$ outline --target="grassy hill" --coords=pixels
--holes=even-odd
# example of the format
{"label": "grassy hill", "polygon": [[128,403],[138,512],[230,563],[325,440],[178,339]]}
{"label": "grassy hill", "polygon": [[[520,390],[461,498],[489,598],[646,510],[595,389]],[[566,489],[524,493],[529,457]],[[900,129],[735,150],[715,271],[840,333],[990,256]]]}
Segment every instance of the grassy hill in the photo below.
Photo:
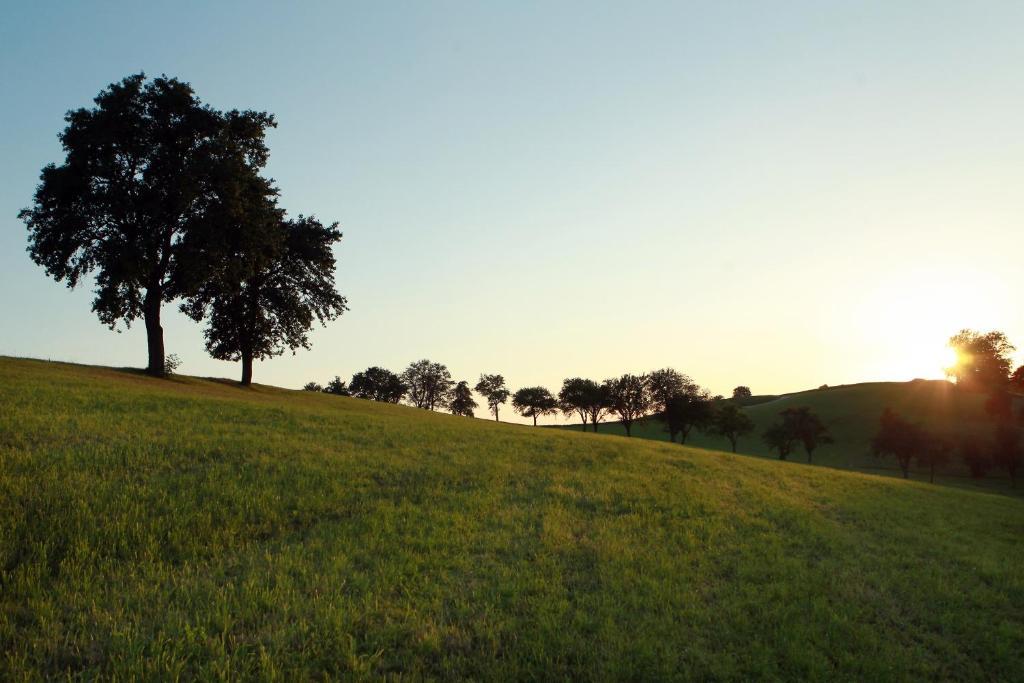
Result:
{"label": "grassy hill", "polygon": [[[879,415],[887,405],[902,415],[935,431],[955,435],[967,432],[986,438],[991,437],[991,426],[983,412],[983,397],[956,391],[955,386],[945,381],[916,380],[909,382],[882,382],[845,385],[778,396],[755,397],[746,400],[743,410],[755,422],[755,432],[739,441],[738,453],[775,458],[759,435],[778,418],[779,412],[789,407],[808,406],[827,424],[835,440],[834,444],[821,446],[814,454],[814,463],[835,467],[898,474],[898,468],[894,461],[876,459],[870,452],[870,441],[877,431]],[[944,471],[946,483],[1008,490],[1009,481],[1005,474],[993,471],[986,480],[972,481],[955,455]],[[633,436],[650,439],[669,440],[661,422],[653,419],[633,428]],[[694,431],[686,443],[704,448],[730,450],[730,444],[725,438],[707,435]],[[617,423],[601,423],[599,431],[609,434],[625,435],[625,430]],[[807,461],[801,446],[789,458],[798,461]],[[579,430],[580,425],[564,427]]]}
{"label": "grassy hill", "polygon": [[327,676],[504,679],[1012,679],[1024,672],[1024,501],[1009,497],[693,449],[658,442],[507,425],[323,395],[189,378],[157,381],[129,371],[0,358],[0,680],[58,677],[309,679]]}

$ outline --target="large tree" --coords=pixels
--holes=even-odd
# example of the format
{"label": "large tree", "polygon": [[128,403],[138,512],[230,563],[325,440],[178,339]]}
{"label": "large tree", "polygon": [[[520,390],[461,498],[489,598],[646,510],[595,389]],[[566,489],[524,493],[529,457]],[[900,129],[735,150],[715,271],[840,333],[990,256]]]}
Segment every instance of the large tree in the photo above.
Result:
{"label": "large tree", "polygon": [[648,373],[648,384],[651,401],[651,412],[664,410],[666,404],[674,395],[695,391],[697,386],[690,377],[671,368],[664,368]]}
{"label": "large tree", "polygon": [[224,114],[202,104],[188,83],[164,77],[149,80],[141,73],[110,85],[95,98],[95,108],[69,111],[65,118],[67,126],[59,136],[66,157],[62,164],[44,166],[32,206],[19,213],[28,227],[30,257],[55,279],[74,288],[84,276],[97,273],[93,309],[101,321],[113,329],[122,321],[126,326],[141,317],[147,330],[148,373],[163,375],[165,358],[161,317],[161,305],[187,293],[190,285],[203,278],[192,260],[182,257],[190,237],[218,230],[222,195],[217,186],[234,172],[254,173],[266,164],[265,130],[275,124],[272,115],[249,111]]}
{"label": "large tree", "polygon": [[606,380],[604,386],[607,393],[609,409],[618,416],[628,436],[631,436],[631,430],[634,423],[643,419],[650,413],[653,401],[650,390],[648,374],[639,375],[625,374],[620,377]]}
{"label": "large tree", "polygon": [[558,402],[548,389],[541,387],[525,387],[516,391],[512,397],[512,405],[514,410],[524,417],[531,417],[535,427],[539,416],[554,414],[558,409]]}
{"label": "large tree", "polygon": [[254,193],[251,203],[230,214],[239,221],[224,239],[213,240],[213,245],[196,259],[209,263],[209,274],[198,284],[182,306],[182,311],[197,321],[207,318],[207,326],[204,332],[208,353],[218,360],[242,361],[242,385],[251,385],[254,361],[280,355],[287,349],[310,348],[309,333],[315,321],[323,325],[341,315],[347,308],[345,298],[336,292],[334,279],[335,263],[332,246],[342,238],[336,224],[326,226],[312,216],[286,221],[269,201],[262,201],[259,193]]}
{"label": "large tree", "polygon": [[508,401],[511,391],[506,387],[504,377],[499,374],[482,374],[474,389],[484,397],[488,405],[489,411],[493,414],[496,421],[499,419],[499,410],[500,406]]}
{"label": "large tree", "polygon": [[453,384],[448,367],[442,364],[424,359],[410,364],[402,374],[401,379],[408,389],[405,400],[413,406],[429,410],[433,410],[447,406]]}
{"label": "large tree", "polygon": [[451,413],[455,415],[470,417],[474,417],[474,410],[478,405],[473,398],[471,389],[466,381],[459,381],[451,391],[448,407]]}
{"label": "large tree", "polygon": [[729,439],[733,453],[737,453],[737,444],[740,437],[752,432],[755,426],[753,420],[734,403],[725,403],[713,412],[709,425],[709,432]]}
{"label": "large tree", "polygon": [[950,338],[948,344],[956,353],[956,363],[946,370],[947,375],[956,379],[958,386],[974,391],[991,391],[1004,389],[1009,381],[1011,366],[1010,355],[1015,349],[1003,332],[993,331],[983,334],[967,328]]}
{"label": "large tree", "polygon": [[798,441],[798,437],[791,427],[781,420],[771,425],[763,432],[762,437],[763,442],[772,450],[776,451],[780,460],[786,460],[792,451],[795,445]]}
{"label": "large tree", "polygon": [[384,368],[374,366],[353,375],[348,387],[354,397],[390,403],[399,403],[406,394],[407,388],[398,375]]}

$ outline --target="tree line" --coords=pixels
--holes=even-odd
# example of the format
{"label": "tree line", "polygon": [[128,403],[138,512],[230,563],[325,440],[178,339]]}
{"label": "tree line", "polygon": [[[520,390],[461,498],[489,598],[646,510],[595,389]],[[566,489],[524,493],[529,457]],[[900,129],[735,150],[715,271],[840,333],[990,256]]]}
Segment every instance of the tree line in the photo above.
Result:
{"label": "tree line", "polygon": [[[635,424],[651,418],[661,421],[673,442],[683,443],[695,428],[728,438],[735,453],[740,438],[754,430],[753,422],[735,404],[724,402],[722,396],[713,396],[686,375],[669,367],[640,375],[626,374],[600,382],[578,377],[565,379],[557,395],[542,386],[523,387],[512,393],[501,374],[483,374],[471,389],[468,381],[454,381],[448,368],[443,364],[424,359],[411,363],[401,374],[376,366],[354,374],[347,383],[338,376],[323,384],[313,381],[303,387],[307,390],[398,404],[402,402],[427,410],[447,410],[453,414],[473,417],[478,404],[473,398],[474,391],[483,398],[489,413],[498,421],[501,407],[510,401],[513,411],[537,424],[538,418],[559,413],[579,418],[584,432],[589,424],[595,433],[600,423],[609,417],[616,417],[630,437]],[[750,395],[749,389],[740,386],[734,396]]]}
{"label": "tree line", "polygon": [[161,319],[163,305],[177,301],[181,311],[198,322],[205,322],[205,346],[212,358],[242,362],[242,384],[251,384],[253,361],[310,346],[308,334],[314,322],[324,324],[347,311],[347,300],[335,291],[333,246],[343,237],[336,223],[325,225],[312,216],[287,217],[273,182],[260,174],[270,157],[265,134],[277,124],[271,113],[251,111],[220,111],[202,103],[188,83],[164,76],[149,80],[140,72],[108,86],[94,99],[95,107],[68,111],[60,137],[65,162],[43,167],[32,205],[18,214],[29,230],[29,254],[51,277],[73,289],[86,276],[96,274],[92,311],[111,329],[142,319],[146,329],[149,374],[160,376],[168,371]]}
{"label": "tree line", "polygon": [[929,481],[934,481],[936,469],[958,455],[972,477],[981,478],[994,468],[1002,469],[1010,478],[1011,486],[1015,487],[1024,457],[1023,437],[1024,411],[1021,406],[1024,395],[1024,364],[1012,371],[1011,353],[1016,349],[1004,333],[997,331],[985,333],[964,329],[949,339],[948,345],[956,352],[956,363],[945,371],[955,382],[955,390],[966,396],[976,395],[982,400],[990,431],[988,436],[978,433],[965,424],[947,425],[945,429],[928,428],[901,415],[889,406],[885,408],[880,418],[878,431],[872,441],[872,451],[876,456],[895,459],[905,479],[909,476],[910,467],[915,463],[929,471]]}

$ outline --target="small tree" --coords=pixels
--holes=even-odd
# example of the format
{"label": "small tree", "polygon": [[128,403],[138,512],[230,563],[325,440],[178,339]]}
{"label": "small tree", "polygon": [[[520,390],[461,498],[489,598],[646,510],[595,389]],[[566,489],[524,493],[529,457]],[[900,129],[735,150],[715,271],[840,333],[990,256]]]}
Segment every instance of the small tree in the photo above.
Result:
{"label": "small tree", "polygon": [[618,378],[606,380],[604,384],[607,394],[609,407],[612,412],[617,414],[626,431],[627,436],[631,436],[631,430],[634,423],[643,419],[649,414],[652,404],[652,399],[647,375],[640,375],[624,374]]}
{"label": "small tree", "polygon": [[350,392],[346,384],[339,376],[335,376],[323,389],[324,394],[325,393],[341,396],[350,396]]}
{"label": "small tree", "polygon": [[535,427],[539,416],[554,414],[558,411],[558,402],[545,387],[526,387],[518,390],[512,397],[512,406],[516,412],[525,417],[531,417]]}
{"label": "small tree", "polygon": [[993,450],[991,460],[994,465],[1006,470],[1010,478],[1012,488],[1016,488],[1016,479],[1024,454],[1021,447],[1021,429],[1015,425],[1006,423],[996,425],[993,441]]}
{"label": "small tree", "polygon": [[990,454],[981,441],[980,441],[972,435],[967,434],[961,437],[959,445],[959,454],[962,460],[967,466],[972,478],[979,479],[984,477],[992,465]]}
{"label": "small tree", "polygon": [[707,391],[694,385],[685,392],[671,397],[664,408],[658,415],[658,419],[664,422],[670,435],[670,440],[674,442],[677,433],[680,437],[680,443],[684,445],[693,428],[703,429],[709,425],[713,415],[714,400]]}
{"label": "small tree", "polygon": [[953,448],[953,442],[946,436],[939,434],[932,434],[924,432],[920,449],[917,454],[917,461],[920,465],[929,468],[929,482],[934,483],[936,469],[947,461],[950,453]]}
{"label": "small tree", "polygon": [[313,392],[323,392],[324,390],[323,386],[313,380],[304,385],[303,390]]}
{"label": "small tree", "polygon": [[886,407],[879,420],[879,430],[871,443],[872,451],[876,457],[890,456],[895,458],[900,468],[904,478],[908,478],[910,465],[915,457],[924,451],[925,439],[925,434],[921,428],[905,420],[890,408]]}
{"label": "small tree", "polygon": [[499,410],[500,406],[508,401],[510,392],[505,385],[505,381],[502,375],[498,374],[486,375],[488,374],[482,374],[479,381],[473,389],[483,396],[487,402],[489,410],[494,416],[497,422],[499,418]]}
{"label": "small tree", "polygon": [[442,364],[424,359],[411,363],[401,376],[401,380],[407,388],[406,401],[412,405],[423,409],[432,410],[445,407],[450,397],[450,393],[454,383],[451,379],[450,371]]}
{"label": "small tree", "polygon": [[357,373],[353,376],[349,386],[352,395],[358,398],[390,403],[399,403],[406,394],[407,388],[398,375],[384,368],[373,366],[362,372]]}
{"label": "small tree", "polygon": [[754,428],[754,421],[747,415],[734,403],[726,403],[714,411],[710,424],[711,433],[727,438],[730,442],[733,454],[737,452],[737,444],[739,437],[751,433]]}
{"label": "small tree", "polygon": [[576,377],[565,379],[558,395],[559,409],[567,416],[578,414],[581,420],[582,428],[585,432],[589,413],[588,409],[589,397],[598,390],[598,386],[594,381]]}
{"label": "small tree", "polygon": [[450,411],[453,415],[457,415],[469,417],[474,417],[474,409],[479,406],[472,397],[472,391],[469,386],[467,381],[460,381],[455,386],[450,395],[450,399],[448,405]]}
{"label": "small tree", "polygon": [[804,446],[808,460],[808,464],[812,462],[814,450],[820,445],[833,442],[827,427],[823,424],[818,416],[811,412],[810,408],[804,406],[783,410],[780,414],[784,422]]}
{"label": "small tree", "polygon": [[767,428],[762,434],[762,438],[765,444],[772,450],[776,451],[780,460],[786,460],[797,442],[798,438],[791,426],[783,422],[778,422]]}
{"label": "small tree", "polygon": [[734,388],[732,395],[732,399],[741,399],[739,400],[750,398],[752,395],[751,389],[748,386],[741,385]]}

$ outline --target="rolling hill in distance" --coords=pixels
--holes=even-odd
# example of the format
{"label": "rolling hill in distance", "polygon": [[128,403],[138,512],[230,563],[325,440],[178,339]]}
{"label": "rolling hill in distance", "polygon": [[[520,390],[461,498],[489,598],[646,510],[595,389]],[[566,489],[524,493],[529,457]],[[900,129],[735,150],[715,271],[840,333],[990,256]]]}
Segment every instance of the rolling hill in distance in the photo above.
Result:
{"label": "rolling hill in distance", "polygon": [[[302,679],[332,677],[523,679],[1013,679],[1024,669],[1024,571],[1019,552],[1024,526],[1024,500],[1003,495],[743,456],[652,440],[503,424],[348,398],[187,377],[155,379],[134,371],[0,357],[0,679],[84,677]],[[853,443],[869,419],[870,395],[903,398],[934,418],[941,384],[847,386],[802,396],[825,416],[843,404],[865,408],[832,428]],[[747,408],[765,420],[793,396]]]}
{"label": "rolling hill in distance", "polygon": [[[970,433],[985,440],[991,437],[992,426],[983,409],[984,395],[956,391],[952,383],[940,380],[914,380],[907,382],[871,382],[829,387],[776,396],[762,395],[739,400],[743,410],[755,423],[754,431],[739,440],[737,452],[743,454],[777,458],[762,441],[761,432],[778,419],[781,410],[807,405],[828,426],[835,443],[820,446],[814,453],[813,462],[819,465],[900,475],[895,461],[877,458],[871,454],[870,442],[878,430],[878,420],[885,407],[890,407],[902,416],[935,432],[953,437]],[[1004,490],[1011,493],[1008,476],[995,470],[982,480],[973,480],[954,452],[941,472],[944,483]],[[660,421],[651,418],[633,427],[633,437],[668,441],[668,435]],[[719,450],[731,450],[727,439],[693,430],[686,445]],[[625,435],[624,429],[617,421],[599,424],[599,433]],[[806,454],[800,446],[788,458],[793,461],[806,463]],[[559,428],[580,430],[580,424],[559,426]],[[923,470],[916,470],[916,476],[923,476]]]}

